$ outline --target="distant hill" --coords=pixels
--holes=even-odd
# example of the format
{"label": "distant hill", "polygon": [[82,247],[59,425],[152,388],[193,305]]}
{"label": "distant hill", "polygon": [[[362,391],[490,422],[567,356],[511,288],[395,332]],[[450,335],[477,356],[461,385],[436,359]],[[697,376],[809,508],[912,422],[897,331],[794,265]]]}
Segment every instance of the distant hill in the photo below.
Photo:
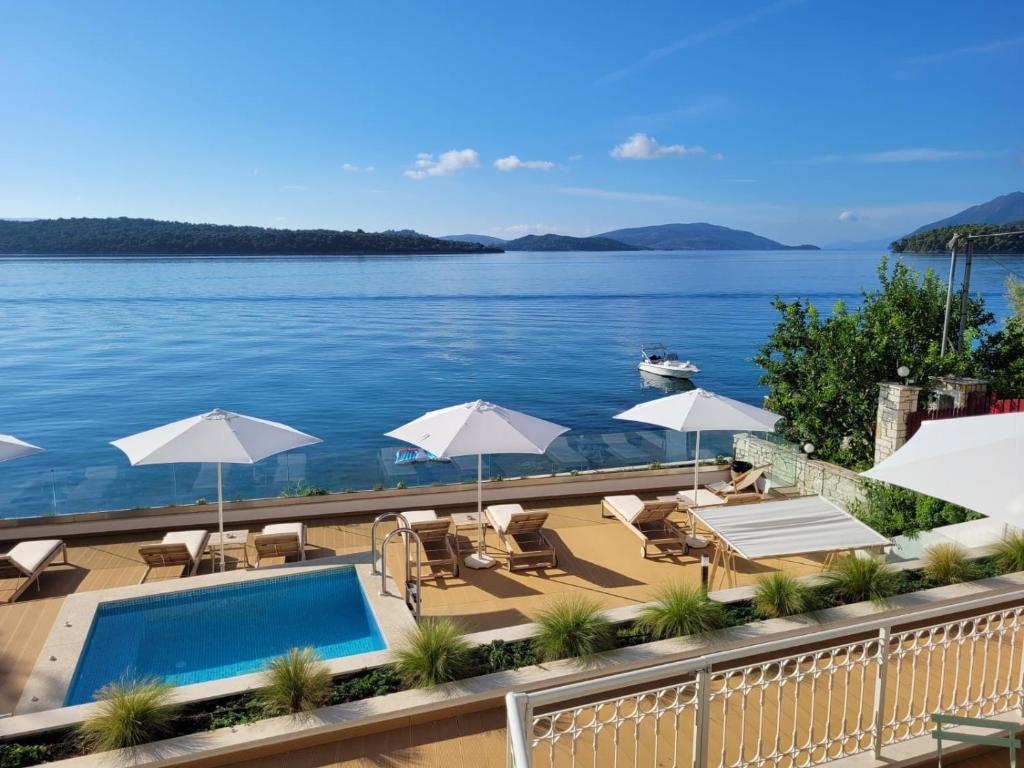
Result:
{"label": "distant hill", "polygon": [[628,251],[645,250],[642,247],[628,244],[602,236],[582,238],[551,234],[543,235],[529,235],[503,243],[502,248],[506,251]]}
{"label": "distant hill", "polygon": [[[1024,220],[1020,221],[996,224],[962,224],[928,229],[899,239],[890,245],[892,252],[944,253],[954,233],[963,235],[993,233],[1009,230],[1024,230]],[[1010,253],[1019,254],[1024,253],[1024,235],[1009,235],[993,238],[987,238],[974,241],[974,253]]]}
{"label": "distant hill", "polygon": [[461,242],[474,243],[484,245],[499,247],[503,247],[507,241],[500,238],[485,235],[469,234],[462,234],[460,235],[449,235],[443,236],[439,239]]}
{"label": "distant hill", "polygon": [[818,246],[810,245],[788,246],[750,232],[704,223],[675,223],[669,224],[615,230],[603,233],[599,236],[609,238],[642,248],[664,250],[818,250]]}
{"label": "distant hill", "polygon": [[27,221],[0,221],[0,254],[135,254],[203,255],[220,254],[259,255],[346,255],[460,253],[496,252],[501,250],[483,245],[443,240],[413,233],[368,233],[361,230],[354,231],[273,229],[259,227],[185,223],[132,218],[73,218]]}
{"label": "distant hill", "polygon": [[964,224],[1004,224],[1024,221],[1024,192],[1017,191],[997,197],[985,203],[973,206],[944,219],[923,226],[912,232],[911,236],[932,229]]}

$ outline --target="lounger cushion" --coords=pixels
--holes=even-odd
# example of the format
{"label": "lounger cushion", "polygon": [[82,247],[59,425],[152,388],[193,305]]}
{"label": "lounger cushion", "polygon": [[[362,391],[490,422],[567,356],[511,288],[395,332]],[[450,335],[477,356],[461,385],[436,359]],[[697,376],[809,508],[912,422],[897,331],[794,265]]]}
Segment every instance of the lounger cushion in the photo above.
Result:
{"label": "lounger cushion", "polygon": [[408,524],[412,525],[416,523],[427,522],[438,520],[435,510],[413,510],[411,511],[406,511],[401,513]]}
{"label": "lounger cushion", "polygon": [[301,545],[305,546],[305,527],[303,523],[280,523],[268,525],[263,528],[262,533],[267,534],[277,534],[292,533],[298,536]]}
{"label": "lounger cushion", "polygon": [[487,507],[487,512],[490,517],[492,522],[497,530],[503,532],[507,530],[510,523],[515,515],[523,514],[524,510],[521,505],[513,503],[514,504],[506,504],[492,505]]}
{"label": "lounger cushion", "polygon": [[627,522],[632,523],[645,508],[644,501],[637,496],[633,495],[605,496],[604,501],[615,510],[618,515]]}
{"label": "lounger cushion", "polygon": [[27,574],[32,574],[42,566],[59,548],[64,543],[60,540],[38,540],[40,541],[23,542],[14,546],[7,555],[10,561]]}
{"label": "lounger cushion", "polygon": [[162,541],[165,544],[183,544],[186,548],[192,560],[197,562],[201,557],[208,538],[208,533],[204,530],[191,530],[187,531],[172,532],[165,535]]}

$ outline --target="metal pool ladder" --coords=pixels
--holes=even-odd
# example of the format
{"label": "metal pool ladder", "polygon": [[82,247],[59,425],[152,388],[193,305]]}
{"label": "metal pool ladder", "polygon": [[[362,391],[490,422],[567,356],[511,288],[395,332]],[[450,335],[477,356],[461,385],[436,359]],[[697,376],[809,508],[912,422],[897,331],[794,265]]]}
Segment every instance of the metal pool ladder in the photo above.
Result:
{"label": "metal pool ladder", "polygon": [[[380,596],[388,596],[386,559],[387,545],[391,538],[399,534],[403,535],[406,547],[405,570],[406,603],[418,621],[421,615],[422,553],[423,547],[419,535],[409,527],[400,526],[387,534],[381,544],[381,562],[380,575],[381,579]],[[416,569],[415,580],[411,580],[410,543],[414,541],[416,550]]]}

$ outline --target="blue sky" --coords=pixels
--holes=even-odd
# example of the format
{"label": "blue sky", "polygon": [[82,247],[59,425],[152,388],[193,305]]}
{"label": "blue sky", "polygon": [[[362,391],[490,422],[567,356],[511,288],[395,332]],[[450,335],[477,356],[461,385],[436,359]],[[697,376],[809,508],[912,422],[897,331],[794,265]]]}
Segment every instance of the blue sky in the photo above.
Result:
{"label": "blue sky", "polygon": [[537,231],[582,234],[669,221],[706,221],[750,230],[791,243],[890,237],[1002,193],[1024,188],[1024,2],[842,2],[838,0],[758,0],[754,2],[476,2],[102,2],[0,2],[0,217],[121,215],[271,226],[383,229],[409,227],[432,234],[478,232],[510,237]]}

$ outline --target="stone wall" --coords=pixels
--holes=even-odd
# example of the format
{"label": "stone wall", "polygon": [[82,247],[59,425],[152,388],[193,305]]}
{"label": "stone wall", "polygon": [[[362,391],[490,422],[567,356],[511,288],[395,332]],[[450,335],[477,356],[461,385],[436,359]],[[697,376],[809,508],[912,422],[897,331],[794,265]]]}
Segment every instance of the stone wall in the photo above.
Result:
{"label": "stone wall", "polygon": [[829,462],[810,459],[801,451],[793,446],[772,442],[745,433],[734,438],[734,455],[736,459],[747,461],[756,466],[770,466],[769,477],[776,487],[793,487],[800,495],[819,494],[848,511],[852,504],[863,499],[862,481],[857,473]]}
{"label": "stone wall", "polygon": [[917,410],[921,387],[897,383],[885,382],[880,384],[875,431],[875,446],[874,461],[876,465],[891,455],[907,441],[907,415]]}

